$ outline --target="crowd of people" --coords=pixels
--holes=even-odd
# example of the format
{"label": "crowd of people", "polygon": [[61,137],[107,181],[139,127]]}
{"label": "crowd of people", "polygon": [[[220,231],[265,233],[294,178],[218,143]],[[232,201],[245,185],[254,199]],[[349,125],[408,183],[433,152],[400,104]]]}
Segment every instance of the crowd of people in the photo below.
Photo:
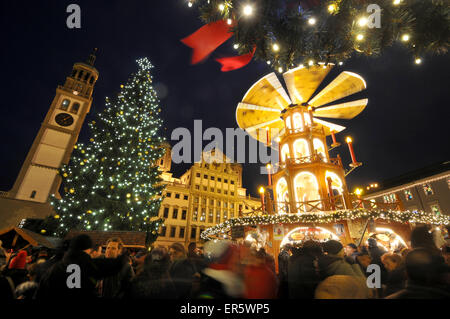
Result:
{"label": "crowd of people", "polygon": [[[174,243],[169,248],[157,247],[148,250],[130,251],[125,248],[120,238],[111,238],[106,242],[104,253],[102,246],[95,246],[89,236],[84,234],[65,241],[56,251],[24,249],[13,253],[6,252],[0,245],[0,300],[10,299],[107,298],[136,299],[224,299],[242,298],[249,299],[365,299],[376,298],[399,299],[422,298],[450,298],[450,277],[449,246],[445,243],[439,248],[427,226],[414,228],[411,235],[411,249],[405,248],[400,251],[390,252],[380,247],[375,238],[369,238],[367,244],[359,247],[352,243],[345,245],[335,239],[324,242],[308,240],[296,245],[284,245],[278,257],[278,270],[275,265],[275,259],[262,248],[258,249],[247,242],[239,245],[227,240],[210,240],[201,248],[192,242],[186,251],[182,244]],[[370,265],[378,265],[380,286],[372,287],[366,283],[373,272],[367,270]],[[75,264],[79,267],[79,284],[75,288],[69,284],[70,280],[76,281],[68,267]]]}

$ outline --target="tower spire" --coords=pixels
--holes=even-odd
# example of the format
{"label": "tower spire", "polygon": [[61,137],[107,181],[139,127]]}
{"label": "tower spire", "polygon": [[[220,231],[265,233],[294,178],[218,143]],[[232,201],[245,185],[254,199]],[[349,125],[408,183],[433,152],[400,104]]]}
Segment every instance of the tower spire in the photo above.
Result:
{"label": "tower spire", "polygon": [[87,65],[88,64],[92,66],[94,66],[94,63],[96,59],[96,54],[98,50],[98,48],[94,48],[93,52],[90,55],[87,61]]}

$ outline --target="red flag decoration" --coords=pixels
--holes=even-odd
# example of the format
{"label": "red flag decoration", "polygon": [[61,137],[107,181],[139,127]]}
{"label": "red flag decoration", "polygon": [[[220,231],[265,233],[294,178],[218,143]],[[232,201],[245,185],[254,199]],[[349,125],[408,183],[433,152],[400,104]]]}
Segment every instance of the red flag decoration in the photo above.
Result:
{"label": "red flag decoration", "polygon": [[210,54],[218,47],[230,38],[234,34],[229,30],[233,25],[228,25],[225,20],[221,20],[214,22],[210,23],[202,27],[192,34],[185,38],[180,41],[193,49],[193,53],[191,61],[192,65],[198,63],[206,58]]}
{"label": "red flag decoration", "polygon": [[220,63],[222,66],[221,70],[222,72],[226,72],[238,69],[248,64],[252,59],[256,49],[256,47],[254,47],[251,53],[233,57],[229,57],[219,58],[215,60]]}

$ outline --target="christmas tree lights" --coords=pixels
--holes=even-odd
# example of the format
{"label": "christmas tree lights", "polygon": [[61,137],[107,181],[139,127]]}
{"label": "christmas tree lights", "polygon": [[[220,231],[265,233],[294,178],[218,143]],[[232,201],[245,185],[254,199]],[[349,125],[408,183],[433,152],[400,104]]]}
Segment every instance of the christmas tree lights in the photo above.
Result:
{"label": "christmas tree lights", "polygon": [[165,154],[162,145],[165,139],[158,134],[162,124],[158,97],[152,85],[152,77],[150,71],[153,67],[147,58],[137,59],[138,71],[130,76],[127,83],[121,86],[120,92],[114,102],[106,97],[106,108],[97,115],[97,119],[89,123],[92,134],[88,144],[78,143],[74,148],[70,163],[59,170],[63,181],[60,201],[54,197],[51,202],[57,215],[47,218],[45,224],[47,229],[54,229],[54,235],[62,236],[72,229],[109,231],[113,230],[146,231],[150,242],[156,240],[158,229],[164,222],[157,217],[162,199],[163,184],[161,182],[159,168],[156,163]]}

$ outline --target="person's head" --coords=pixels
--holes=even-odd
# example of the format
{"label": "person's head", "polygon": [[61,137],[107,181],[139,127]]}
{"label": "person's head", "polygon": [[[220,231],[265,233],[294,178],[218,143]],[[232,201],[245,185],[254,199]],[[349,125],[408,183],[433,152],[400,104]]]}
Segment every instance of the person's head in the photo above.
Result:
{"label": "person's head", "polygon": [[197,256],[197,247],[195,242],[191,242],[188,246],[188,255],[189,257],[193,257]]}
{"label": "person's head", "polygon": [[381,260],[387,271],[392,271],[396,269],[401,265],[403,260],[401,256],[397,254],[393,253],[386,253],[381,256]]}
{"label": "person's head", "polygon": [[351,256],[356,252],[358,251],[357,247],[354,243],[350,243],[346,245],[344,249],[346,257],[347,256]]}
{"label": "person's head", "polygon": [[170,259],[173,261],[179,260],[185,258],[186,258],[186,254],[185,249],[183,245],[179,243],[174,243],[169,247],[169,251]]}
{"label": "person's head", "polygon": [[377,248],[378,246],[377,240],[375,238],[371,237],[369,238],[368,239],[368,247],[369,249],[373,248]]}
{"label": "person's head", "polygon": [[320,242],[312,240],[308,240],[303,243],[303,253],[313,257],[319,257],[323,252]]}
{"label": "person's head", "polygon": [[123,242],[120,238],[116,237],[108,239],[108,240],[106,244],[105,257],[108,258],[117,258],[122,252],[123,246]]}
{"label": "person's head", "polygon": [[343,257],[344,256],[343,245],[338,241],[334,240],[330,240],[322,244],[323,250],[323,251],[327,253],[329,255],[331,255]]}
{"label": "person's head", "polygon": [[356,262],[364,269],[366,269],[371,263],[371,259],[369,255],[367,254],[361,254],[356,257]]}
{"label": "person's head", "polygon": [[90,236],[89,236],[85,234],[81,234],[71,239],[69,246],[69,250],[76,251],[85,251],[93,247],[93,243],[91,239]]}
{"label": "person's head", "polygon": [[411,235],[411,245],[413,249],[418,248],[424,248],[434,250],[438,249],[437,248],[434,242],[433,237],[429,230],[428,226],[417,226],[412,230]]}
{"label": "person's head", "polygon": [[405,259],[405,266],[408,279],[418,284],[429,286],[435,283],[436,278],[438,278],[439,272],[439,264],[431,251],[425,248],[417,248],[408,253]]}

